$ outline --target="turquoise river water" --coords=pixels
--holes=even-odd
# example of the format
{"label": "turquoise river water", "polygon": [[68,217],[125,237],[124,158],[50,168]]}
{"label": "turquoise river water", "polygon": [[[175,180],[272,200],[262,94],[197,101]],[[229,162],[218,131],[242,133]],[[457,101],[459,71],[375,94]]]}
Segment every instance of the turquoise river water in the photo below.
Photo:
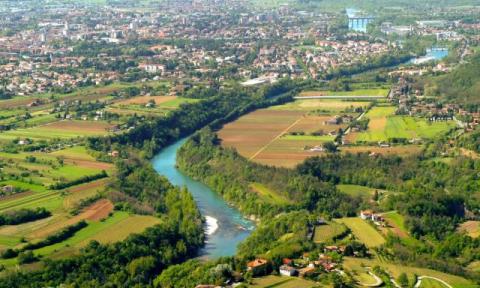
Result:
{"label": "turquoise river water", "polygon": [[176,166],[176,155],[179,148],[184,144],[187,139],[185,138],[165,148],[157,155],[152,160],[153,167],[159,174],[164,176],[174,185],[187,188],[193,196],[203,216],[206,218],[205,231],[207,238],[205,247],[201,251],[199,255],[210,259],[225,256],[230,256],[234,255],[238,244],[248,236],[255,227],[253,223],[242,216],[240,212],[226,203],[221,196],[213,191],[205,185],[193,179],[179,171]]}

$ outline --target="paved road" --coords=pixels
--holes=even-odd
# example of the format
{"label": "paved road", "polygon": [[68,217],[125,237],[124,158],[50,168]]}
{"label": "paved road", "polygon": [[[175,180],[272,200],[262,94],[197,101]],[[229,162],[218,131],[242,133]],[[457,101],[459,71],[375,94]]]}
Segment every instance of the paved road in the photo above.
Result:
{"label": "paved road", "polygon": [[359,283],[363,286],[370,287],[377,287],[383,284],[383,283],[382,279],[373,273],[369,271],[368,270],[368,274],[373,277],[376,281],[376,283],[372,284],[365,284]]}
{"label": "paved road", "polygon": [[419,276],[417,282],[414,287],[417,288],[419,288],[423,279],[432,279],[437,281],[441,283],[447,287],[450,288],[454,288],[451,285],[441,279],[435,277],[427,276]]}

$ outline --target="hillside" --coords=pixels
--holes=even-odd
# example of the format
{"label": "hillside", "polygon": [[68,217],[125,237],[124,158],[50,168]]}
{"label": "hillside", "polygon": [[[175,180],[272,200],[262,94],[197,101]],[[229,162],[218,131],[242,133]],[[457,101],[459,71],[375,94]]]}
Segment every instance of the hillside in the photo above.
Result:
{"label": "hillside", "polygon": [[425,94],[439,96],[444,99],[453,102],[461,104],[479,104],[480,102],[480,77],[480,53],[478,53],[472,57],[468,63],[463,64],[453,71],[451,73],[433,78],[426,82],[425,87]]}

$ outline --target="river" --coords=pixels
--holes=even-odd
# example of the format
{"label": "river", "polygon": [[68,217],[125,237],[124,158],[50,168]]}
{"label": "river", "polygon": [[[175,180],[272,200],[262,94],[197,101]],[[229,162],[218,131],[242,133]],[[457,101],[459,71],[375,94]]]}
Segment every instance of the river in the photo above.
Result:
{"label": "river", "polygon": [[426,49],[426,55],[416,58],[410,60],[409,63],[416,64],[414,65],[423,64],[432,61],[442,60],[444,58],[448,56],[449,52],[447,48],[435,48],[433,47],[429,49]]}
{"label": "river", "polygon": [[184,144],[187,139],[185,138],[169,146],[164,149],[157,155],[152,160],[153,167],[159,174],[164,176],[174,185],[187,188],[193,196],[203,216],[206,218],[205,231],[207,238],[205,247],[200,252],[200,256],[205,258],[212,259],[224,256],[233,256],[236,252],[237,245],[249,235],[255,227],[252,222],[244,218],[240,212],[226,203],[221,196],[213,191],[205,185],[189,177],[177,169],[176,164],[176,154],[179,148]]}

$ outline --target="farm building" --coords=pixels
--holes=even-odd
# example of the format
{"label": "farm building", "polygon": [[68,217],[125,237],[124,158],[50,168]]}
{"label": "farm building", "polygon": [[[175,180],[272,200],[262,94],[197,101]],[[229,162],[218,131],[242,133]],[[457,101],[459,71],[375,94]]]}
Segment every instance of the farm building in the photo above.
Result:
{"label": "farm building", "polygon": [[373,221],[376,225],[381,225],[381,223],[385,221],[385,220],[382,215],[374,213],[372,210],[362,210],[360,213],[360,218],[364,220],[369,220]]}
{"label": "farm building", "polygon": [[254,276],[257,275],[261,275],[266,273],[268,261],[264,259],[256,259],[247,263],[247,271],[251,271]]}
{"label": "farm building", "polygon": [[11,185],[7,185],[2,187],[2,192],[7,193],[12,193],[14,191],[14,187]]}
{"label": "farm building", "polygon": [[280,265],[279,271],[280,275],[287,276],[294,276],[296,275],[298,271],[295,268],[288,265],[282,265],[281,267]]}
{"label": "farm building", "polygon": [[314,272],[315,274],[316,269],[313,264],[299,270],[298,271],[300,277],[305,277],[313,274]]}
{"label": "farm building", "polygon": [[360,218],[364,220],[370,220],[372,216],[375,213],[371,210],[362,210],[360,213]]}
{"label": "farm building", "polygon": [[338,124],[340,119],[342,119],[338,116],[334,116],[333,118],[329,119],[324,122],[325,125],[336,125]]}

